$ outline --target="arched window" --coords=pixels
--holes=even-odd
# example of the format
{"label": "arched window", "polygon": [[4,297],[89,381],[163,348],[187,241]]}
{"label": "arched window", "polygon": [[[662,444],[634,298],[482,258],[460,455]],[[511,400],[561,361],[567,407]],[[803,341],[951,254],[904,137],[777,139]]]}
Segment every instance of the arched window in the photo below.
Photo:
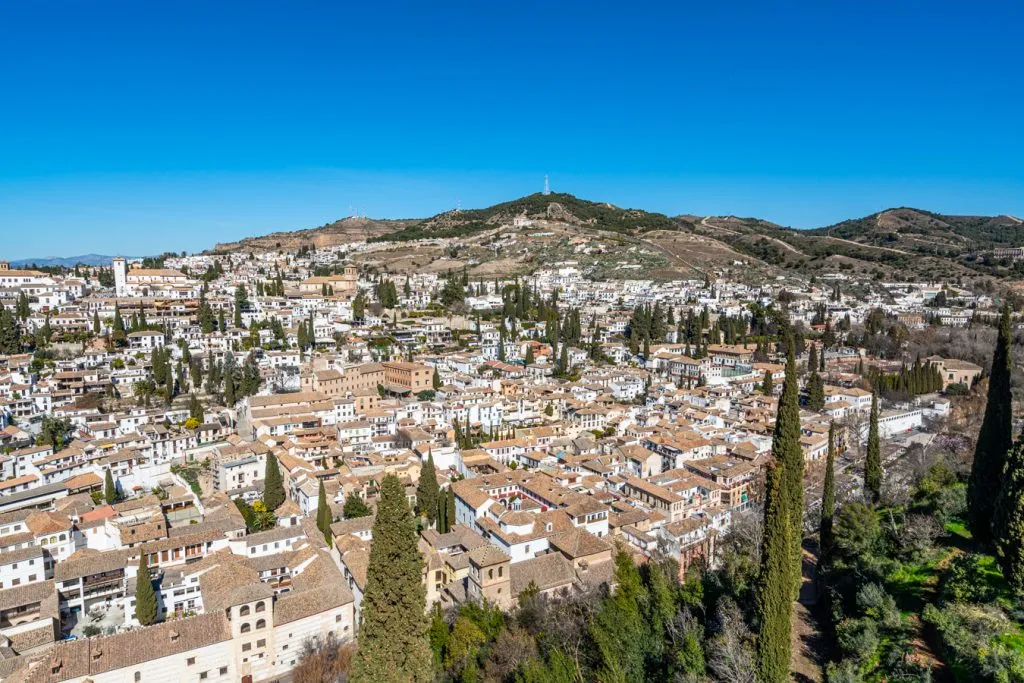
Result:
{"label": "arched window", "polygon": [[239,612],[239,616],[246,616],[250,614],[250,607],[247,605],[245,605],[240,608]]}
{"label": "arched window", "polygon": [[265,603],[261,601],[256,604],[255,611],[257,613],[264,612],[266,608]]}
{"label": "arched window", "polygon": [[264,619],[259,619],[256,623],[256,628],[257,630],[262,629],[266,627],[266,620]]}
{"label": "arched window", "polygon": [[493,579],[493,568],[492,568],[488,570],[488,579]]}
{"label": "arched window", "polygon": [[251,631],[251,624],[247,622],[241,625],[240,632],[243,633],[247,633]]}

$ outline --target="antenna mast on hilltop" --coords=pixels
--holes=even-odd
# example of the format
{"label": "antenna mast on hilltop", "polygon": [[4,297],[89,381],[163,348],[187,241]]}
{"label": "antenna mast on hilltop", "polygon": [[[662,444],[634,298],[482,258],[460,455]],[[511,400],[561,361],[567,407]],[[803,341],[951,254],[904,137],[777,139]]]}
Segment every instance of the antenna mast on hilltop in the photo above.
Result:
{"label": "antenna mast on hilltop", "polygon": [[544,186],[543,195],[548,196],[546,195],[550,195],[549,179],[547,174],[544,177]]}

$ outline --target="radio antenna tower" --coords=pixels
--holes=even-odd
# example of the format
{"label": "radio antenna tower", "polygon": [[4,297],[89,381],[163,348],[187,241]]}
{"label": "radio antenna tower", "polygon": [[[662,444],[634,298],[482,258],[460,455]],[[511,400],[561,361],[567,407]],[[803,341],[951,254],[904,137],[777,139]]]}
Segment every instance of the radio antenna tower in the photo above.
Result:
{"label": "radio antenna tower", "polygon": [[544,186],[543,195],[548,196],[546,195],[550,195],[549,179],[547,174],[544,177]]}

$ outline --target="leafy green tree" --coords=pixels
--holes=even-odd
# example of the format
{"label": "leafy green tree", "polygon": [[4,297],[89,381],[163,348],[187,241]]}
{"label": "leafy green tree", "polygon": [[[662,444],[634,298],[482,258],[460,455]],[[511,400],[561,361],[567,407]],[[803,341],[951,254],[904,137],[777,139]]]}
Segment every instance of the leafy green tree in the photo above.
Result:
{"label": "leafy green tree", "polygon": [[417,512],[422,517],[426,517],[429,524],[433,525],[437,517],[437,508],[439,491],[434,460],[430,451],[427,460],[422,467],[417,488]]}
{"label": "leafy green tree", "polygon": [[148,626],[156,622],[158,615],[158,602],[152,583],[152,579],[148,563],[148,554],[140,548],[140,560],[136,579],[135,606],[134,616],[141,625]]}
{"label": "leafy green tree", "polygon": [[789,669],[791,649],[791,619],[793,596],[792,528],[789,509],[790,501],[786,486],[786,463],[778,459],[767,475],[764,506],[764,531],[761,546],[761,560],[756,592],[756,614],[760,629],[757,645],[757,679],[762,683],[783,683],[789,680]]}
{"label": "leafy green tree", "polygon": [[992,539],[992,520],[995,502],[999,496],[1007,453],[1012,443],[1012,401],[1010,379],[1012,364],[1011,348],[1010,311],[1007,303],[1002,312],[989,383],[985,413],[978,437],[968,485],[968,522],[975,540],[984,545]]}
{"label": "leafy green tree", "polygon": [[113,479],[111,470],[108,468],[105,473],[104,494],[104,501],[108,504],[114,504],[117,500],[117,490]]}
{"label": "leafy green tree", "polygon": [[346,519],[353,519],[370,515],[371,511],[358,493],[353,493],[346,497],[343,508],[343,514]]}
{"label": "leafy green tree", "polygon": [[616,592],[607,599],[593,619],[589,631],[596,650],[597,666],[597,679],[604,681],[634,681],[639,682],[644,680],[645,649],[648,645],[647,626],[641,608],[647,597],[640,575],[629,554],[622,550],[617,553],[615,560],[615,577],[618,584]]}
{"label": "leafy green tree", "polygon": [[396,476],[388,475],[382,480],[380,501],[373,527],[373,540],[367,572],[367,583],[362,605],[362,620],[359,632],[359,645],[350,679],[354,683],[382,681],[409,682],[426,682],[433,679],[432,655],[427,638],[428,625],[425,613],[425,588],[421,581],[423,560],[417,546],[418,539],[415,522],[406,501],[405,490]]}
{"label": "leafy green tree", "polygon": [[266,457],[265,467],[263,501],[269,510],[274,511],[283,504],[285,500],[285,493],[282,476],[279,468],[279,464],[275,455],[268,453]]}
{"label": "leafy green tree", "polygon": [[877,393],[873,393],[872,400],[865,466],[865,490],[871,501],[877,503],[880,498],[883,473],[882,468],[878,426],[879,410]]}

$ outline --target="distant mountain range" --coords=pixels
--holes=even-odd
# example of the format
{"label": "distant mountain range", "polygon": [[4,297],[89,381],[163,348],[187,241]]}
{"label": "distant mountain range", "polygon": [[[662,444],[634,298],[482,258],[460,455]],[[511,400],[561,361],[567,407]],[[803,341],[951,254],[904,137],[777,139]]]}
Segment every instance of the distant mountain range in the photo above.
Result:
{"label": "distant mountain range", "polygon": [[107,266],[111,264],[113,257],[108,255],[92,254],[85,254],[85,255],[66,257],[56,257],[56,256],[33,258],[27,258],[10,261],[11,267],[18,268],[24,268],[32,265],[46,267],[52,267],[54,266],[72,268],[76,265],[93,266]]}

